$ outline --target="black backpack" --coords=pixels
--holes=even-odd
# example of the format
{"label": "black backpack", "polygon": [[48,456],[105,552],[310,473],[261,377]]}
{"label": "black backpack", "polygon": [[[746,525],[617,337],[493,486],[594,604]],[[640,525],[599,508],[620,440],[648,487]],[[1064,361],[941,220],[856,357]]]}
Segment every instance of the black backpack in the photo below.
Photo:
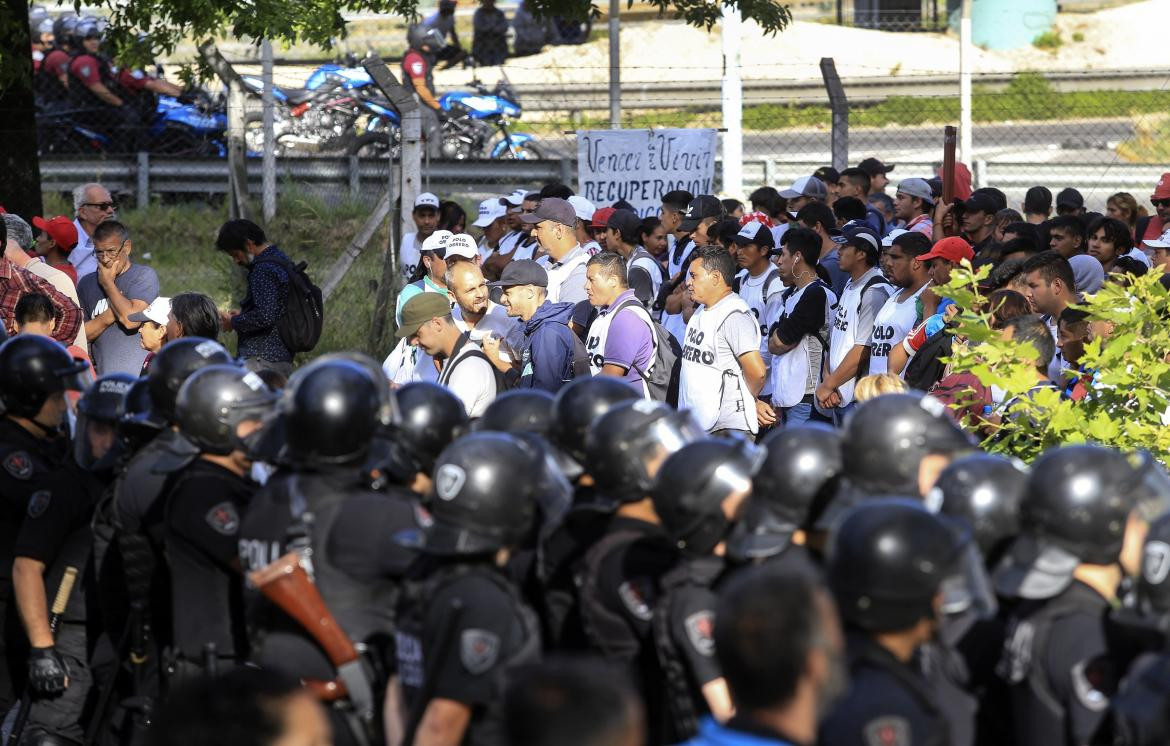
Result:
{"label": "black backpack", "polygon": [[324,312],[322,291],[309,277],[306,271],[307,263],[303,261],[294,265],[290,260],[275,257],[258,260],[257,264],[267,262],[273,263],[284,268],[289,279],[285,311],[282,317],[278,320],[277,329],[282,342],[292,353],[308,352],[315,348],[322,333],[324,317]]}
{"label": "black backpack", "polygon": [[[650,322],[655,339],[655,355],[652,368],[648,373],[633,365],[634,370],[643,380],[652,399],[677,406],[678,398],[682,349],[675,337],[651,317]],[[628,306],[641,305],[635,297],[625,301],[609,313],[614,317],[621,310]]]}

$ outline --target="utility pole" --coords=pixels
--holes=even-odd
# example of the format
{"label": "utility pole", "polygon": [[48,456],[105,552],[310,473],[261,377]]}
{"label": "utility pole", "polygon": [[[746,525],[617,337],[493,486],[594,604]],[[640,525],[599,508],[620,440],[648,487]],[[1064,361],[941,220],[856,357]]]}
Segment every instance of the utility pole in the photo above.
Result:
{"label": "utility pole", "polygon": [[722,28],[723,77],[722,82],[722,121],[724,129],[722,155],[722,189],[724,193],[735,198],[743,197],[743,130],[742,126],[743,106],[742,80],[740,70],[740,53],[742,30],[741,14],[738,7],[725,5],[723,9]]}
{"label": "utility pole", "polygon": [[610,7],[608,24],[609,32],[609,93],[610,129],[621,129],[620,54],[620,0],[610,0]]}
{"label": "utility pole", "polygon": [[972,0],[962,0],[960,26],[960,146],[961,161],[973,166],[974,158],[973,148],[972,97],[972,71],[974,50],[972,40]]}

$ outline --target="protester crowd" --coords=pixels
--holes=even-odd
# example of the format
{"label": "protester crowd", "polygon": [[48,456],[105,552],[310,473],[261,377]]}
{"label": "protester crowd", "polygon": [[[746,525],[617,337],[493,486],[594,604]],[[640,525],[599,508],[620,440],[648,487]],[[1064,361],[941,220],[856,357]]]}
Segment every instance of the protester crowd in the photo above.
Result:
{"label": "protester crowd", "polygon": [[958,266],[992,267],[984,282],[994,326],[1035,353],[1036,386],[1088,397],[1078,359],[1090,340],[1109,333],[1075,306],[1108,283],[1170,268],[1170,173],[1155,186],[1148,217],[1131,195],[1113,195],[1107,216],[1087,213],[1079,192],[1033,187],[1017,213],[1000,191],[932,177],[889,179],[894,168],[872,158],[839,173],[830,167],[740,201],[674,191],[661,195],[660,215],[641,218],[630,204],[594,205],[557,183],[482,200],[474,217],[426,192],[411,207],[416,229],[401,240],[395,345],[382,363],[352,351],[295,362],[320,335],[321,299],[302,267],[254,222],[232,219],[218,228],[214,257],[247,270],[247,295],[234,311],[195,291],[161,298],[155,271],[134,261],[134,238],[107,189],[90,183],[74,191],[74,218],[3,215],[0,281],[0,496],[3,737],[13,744],[865,744],[1163,744],[1170,732],[1167,639],[1170,478],[1148,453],[1122,453],[1106,443],[1054,447],[1029,465],[979,451],[986,428],[1012,416],[1013,401],[948,365],[954,301],[941,290]]}

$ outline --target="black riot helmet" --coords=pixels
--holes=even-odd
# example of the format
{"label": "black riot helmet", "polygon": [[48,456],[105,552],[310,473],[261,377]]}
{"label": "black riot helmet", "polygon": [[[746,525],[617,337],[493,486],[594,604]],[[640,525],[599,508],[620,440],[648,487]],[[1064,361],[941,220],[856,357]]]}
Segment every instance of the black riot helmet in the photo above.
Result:
{"label": "black riot helmet", "polygon": [[1148,615],[1170,620],[1170,514],[1166,514],[1151,523],[1144,544],[1140,575],[1137,580],[1136,590],[1137,604],[1141,612]]}
{"label": "black riot helmet", "polygon": [[728,542],[729,556],[739,562],[778,554],[788,546],[795,531],[809,528],[836,489],[842,470],[841,436],[838,430],[825,424],[812,422],[771,431],[760,443],[767,453],[753,481],[752,495],[740,521]]}
{"label": "black riot helmet", "polygon": [[379,411],[382,406],[377,383],[364,368],[355,363],[339,359],[318,360],[300,370],[294,381],[290,381],[289,394],[282,402],[288,456],[293,462],[312,467],[355,463],[365,458],[378,425]]}
{"label": "black riot helmet", "polygon": [[[728,534],[743,502],[752,492],[753,478],[758,472],[766,456],[763,448],[743,440],[705,438],[685,445],[666,458],[657,474],[651,492],[652,500],[664,530],[684,553],[693,556],[709,555]],[[735,498],[738,504],[732,507],[730,518],[724,504],[730,498]]]}
{"label": "black riot helmet", "polygon": [[476,424],[478,430],[517,433],[532,433],[544,436],[551,431],[554,421],[553,407],[554,401],[553,395],[540,389],[520,389],[505,392],[499,395],[489,404]]}
{"label": "black riot helmet", "polygon": [[147,378],[141,377],[134,380],[126,394],[123,411],[118,423],[118,430],[128,453],[132,454],[160,433],[167,425],[166,421],[154,414]]}
{"label": "black riot helmet", "polygon": [[60,14],[53,23],[52,31],[53,31],[55,46],[62,48],[73,45],[73,35],[77,26],[81,19],[77,14],[67,12]]}
{"label": "black riot helmet", "polygon": [[1022,463],[994,454],[976,453],[960,457],[947,466],[940,474],[934,486],[924,500],[930,510],[960,519],[968,525],[982,554],[989,564],[994,564],[1003,551],[1006,543],[1018,534],[1020,525],[1020,507],[1028,485],[1028,473]]}
{"label": "black riot helmet", "polygon": [[1128,454],[1101,445],[1083,444],[1049,449],[1034,461],[1021,511],[1021,533],[995,571],[996,589],[1004,596],[1041,599],[1056,596],[1071,583],[1077,564],[1111,565],[1119,562],[1130,513],[1135,510],[1149,521],[1165,513],[1170,503],[1170,479],[1147,453]]}
{"label": "black riot helmet", "polygon": [[537,481],[517,477],[539,473],[544,464],[542,455],[519,438],[510,434],[494,432],[478,432],[459,438],[444,449],[437,460],[433,476],[433,493],[425,503],[433,519],[424,539],[423,552],[441,555],[477,555],[514,547],[531,532],[537,513]]}
{"label": "black riot helmet", "polygon": [[66,348],[49,337],[28,334],[15,336],[0,345],[0,413],[31,419],[38,414],[50,396],[67,390],[82,391],[86,386],[85,375],[88,370],[88,363],[71,357]]}
{"label": "black riot helmet", "polygon": [[430,473],[439,454],[455,439],[467,431],[469,422],[465,408],[458,398],[446,388],[430,382],[412,382],[394,392],[401,420],[395,427],[395,440],[404,448],[415,463],[416,471]]}
{"label": "black riot helmet", "polygon": [[248,420],[261,420],[270,412],[278,397],[255,373],[234,365],[212,365],[199,369],[189,377],[179,390],[176,405],[176,422],[181,433],[203,452],[225,456],[235,450],[248,450],[247,444],[237,435],[237,425]]}
{"label": "black riot helmet", "polygon": [[706,437],[707,433],[697,423],[688,412],[676,410],[663,403],[642,399],[614,405],[609,411],[594,420],[589,429],[586,442],[586,470],[593,478],[598,490],[604,497],[622,502],[635,502],[649,495],[654,477],[667,457],[687,444]]}
{"label": "black riot helmet", "polygon": [[828,555],[826,570],[827,580],[844,621],[869,632],[891,632],[907,629],[922,619],[935,617],[934,600],[959,563],[963,545],[956,532],[939,517],[927,511],[921,502],[907,498],[893,498],[865,502],[847,513],[834,534]]}
{"label": "black riot helmet", "polygon": [[952,455],[974,448],[969,438],[948,415],[941,401],[918,392],[908,392],[882,395],[858,405],[847,422],[843,438],[843,455],[844,475],[852,485],[864,493],[875,495],[919,495],[919,465],[923,458],[936,454]]}
{"label": "black riot helmet", "polygon": [[410,47],[423,52],[425,46],[427,53],[436,53],[445,47],[446,43],[443,34],[439,30],[422,23],[416,23],[409,26],[407,30],[407,40]]}
{"label": "black riot helmet", "polygon": [[184,337],[165,344],[153,358],[147,376],[148,386],[155,415],[173,423],[175,419],[175,404],[179,389],[191,374],[205,366],[232,364],[234,360],[225,348],[216,341],[197,337]]}
{"label": "black riot helmet", "polygon": [[[353,351],[344,351],[324,355],[316,358],[315,363],[321,363],[329,361],[343,361],[354,364],[365,370],[375,385],[379,403],[376,419],[380,426],[387,426],[395,424],[400,419],[397,402],[391,389],[389,380],[381,366],[372,358],[362,353]],[[297,376],[304,368],[300,368],[290,379],[290,387]]]}
{"label": "black riot helmet", "polygon": [[577,378],[560,389],[554,400],[554,427],[550,435],[555,444],[578,462],[584,465],[586,458],[586,440],[589,427],[595,419],[618,403],[640,398],[630,386],[614,377],[606,376]]}
{"label": "black riot helmet", "polygon": [[74,458],[77,464],[85,469],[96,472],[112,469],[119,461],[123,452],[123,442],[118,436],[117,428],[124,414],[128,394],[137,378],[125,373],[113,373],[99,377],[84,393],[77,403],[77,419],[73,446]]}

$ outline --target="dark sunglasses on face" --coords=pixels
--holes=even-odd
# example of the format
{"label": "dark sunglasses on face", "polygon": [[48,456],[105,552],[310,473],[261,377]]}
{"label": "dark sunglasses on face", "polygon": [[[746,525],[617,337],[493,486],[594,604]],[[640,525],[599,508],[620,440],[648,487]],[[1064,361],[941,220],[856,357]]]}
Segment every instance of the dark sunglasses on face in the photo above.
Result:
{"label": "dark sunglasses on face", "polygon": [[116,203],[112,201],[106,201],[108,202],[92,203],[83,203],[83,206],[96,208],[97,209],[103,211],[116,209]]}
{"label": "dark sunglasses on face", "polygon": [[1151,200],[1152,204],[1156,207],[1166,207],[1170,206],[1170,198],[1165,198],[1167,199]]}

